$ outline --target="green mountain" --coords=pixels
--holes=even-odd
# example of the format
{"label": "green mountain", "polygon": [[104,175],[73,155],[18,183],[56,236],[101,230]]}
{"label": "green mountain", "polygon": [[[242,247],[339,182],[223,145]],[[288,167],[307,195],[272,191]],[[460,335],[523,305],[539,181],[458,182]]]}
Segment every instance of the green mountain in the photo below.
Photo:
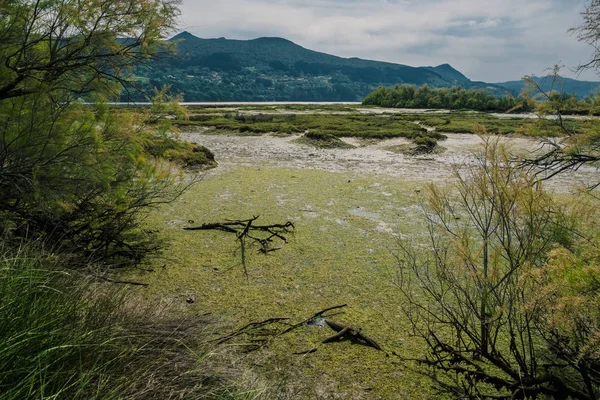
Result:
{"label": "green mountain", "polygon": [[456,83],[456,85],[460,85],[464,83],[469,83],[470,81],[468,78],[448,64],[443,64],[436,67],[424,67],[437,73],[445,79]]}
{"label": "green mountain", "polygon": [[[563,77],[561,77],[554,83],[552,77],[532,77],[542,89],[546,92],[553,90],[571,95],[572,94],[576,95],[580,100],[591,95],[599,94],[600,82],[588,81],[581,81]],[[500,83],[496,83],[495,85],[503,86],[512,91],[520,94],[526,87],[525,81],[521,80],[519,81],[512,81]],[[533,95],[537,94],[535,91]]]}
{"label": "green mountain", "polygon": [[[392,86],[398,84],[428,85],[435,88],[459,85],[469,89],[484,89],[495,94],[506,94],[506,88],[495,85],[471,81],[448,64],[432,67],[413,67],[405,65],[351,58],[344,58],[306,49],[286,39],[266,37],[252,40],[202,39],[184,31],[170,40],[177,43],[178,54],[164,57],[138,69],[136,75],[140,86],[144,89],[169,85],[172,93],[183,93],[185,101],[360,101],[374,89],[380,86]],[[143,100],[143,95],[134,94],[127,100]]]}

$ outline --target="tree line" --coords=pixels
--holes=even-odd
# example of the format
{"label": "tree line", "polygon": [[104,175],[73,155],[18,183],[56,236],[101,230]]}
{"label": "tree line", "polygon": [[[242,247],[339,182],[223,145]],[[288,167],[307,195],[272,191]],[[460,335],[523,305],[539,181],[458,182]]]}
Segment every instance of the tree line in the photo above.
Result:
{"label": "tree line", "polygon": [[391,87],[378,87],[363,100],[363,105],[368,105],[393,108],[424,108],[458,110],[470,110],[486,112],[504,112],[515,111],[526,112],[533,111],[535,103],[530,97],[496,96],[482,89],[465,89],[459,86],[448,88],[432,88],[426,84],[419,87],[415,85],[404,84]]}
{"label": "tree line", "polygon": [[[448,88],[432,88],[426,84],[419,87],[415,85],[404,84],[391,87],[379,87],[366,96],[363,101],[363,105],[393,108],[420,108],[458,110],[470,110],[484,112],[498,112],[502,113],[523,112],[539,112],[545,114],[582,115],[600,115],[600,95],[592,95],[580,100],[575,94],[570,94],[556,90],[550,90],[546,92],[530,78],[526,77],[527,87],[521,95],[517,97],[508,95],[499,97],[482,89],[465,89],[459,86]],[[551,79],[561,79],[555,74]]]}

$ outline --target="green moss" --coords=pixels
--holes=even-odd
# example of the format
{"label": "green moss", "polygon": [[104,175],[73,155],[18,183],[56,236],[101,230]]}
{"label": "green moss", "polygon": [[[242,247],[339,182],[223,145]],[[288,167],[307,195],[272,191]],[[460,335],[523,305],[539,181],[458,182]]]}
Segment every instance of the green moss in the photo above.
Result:
{"label": "green moss", "polygon": [[[326,307],[347,303],[348,308],[334,319],[362,328],[366,334],[381,343],[385,348],[406,356],[423,351],[422,344],[413,340],[401,313],[398,293],[393,286],[395,261],[390,251],[396,240],[391,231],[396,228],[406,234],[421,235],[418,206],[420,183],[395,180],[385,177],[262,167],[240,167],[208,176],[173,204],[167,205],[151,217],[148,229],[159,229],[171,242],[158,264],[157,272],[143,277],[151,285],[147,294],[149,301],[192,294],[197,297],[197,308],[232,320],[232,328],[272,317],[288,317],[297,322]],[[266,351],[249,354],[249,362],[263,365],[268,377],[274,381],[286,380],[298,398],[316,398],[321,390],[348,398],[364,396],[375,399],[394,398],[401,392],[405,398],[437,398],[421,376],[382,352],[347,342],[319,345],[320,341],[332,334],[326,328],[303,328],[272,341]],[[247,251],[249,279],[243,277],[237,241],[233,235],[217,231],[182,231],[182,227],[196,224],[249,217],[260,214],[262,223],[293,221],[297,231],[281,250],[264,255],[251,246]],[[319,346],[318,352],[305,356],[292,355],[315,346]]]}
{"label": "green moss", "polygon": [[[263,167],[235,167],[214,171],[173,204],[166,205],[148,219],[148,229],[159,230],[170,243],[161,259],[156,261],[158,272],[142,277],[151,284],[146,294],[150,302],[193,295],[197,298],[196,309],[216,314],[231,322],[231,329],[272,317],[289,317],[293,321],[301,321],[320,309],[339,304],[348,304],[347,310],[334,318],[357,327],[388,349],[406,357],[421,355],[425,347],[410,335],[408,322],[403,319],[398,292],[393,286],[396,262],[391,251],[396,247],[395,228],[416,241],[426,236],[419,207],[423,183],[374,175]],[[397,360],[377,351],[345,342],[320,345],[321,340],[332,334],[324,328],[303,327],[271,342],[265,351],[248,354],[248,362],[262,365],[266,375],[272,382],[282,382],[298,398],[310,399],[333,393],[342,398],[440,398],[430,389],[430,382],[416,371],[417,367]],[[218,114],[203,116],[197,120],[177,123],[245,134],[275,133],[279,135],[310,132],[302,139],[333,141],[345,136],[361,137],[366,142],[382,138],[405,137],[414,142],[406,148],[431,145],[444,137],[443,132],[473,133],[475,127],[481,124],[489,133],[510,134],[533,134],[527,129],[550,122],[523,119],[501,118],[479,113],[421,114],[414,115],[310,114],[250,117],[236,117],[235,112],[220,110]],[[237,239],[229,233],[214,231],[182,231],[183,227],[199,223],[248,218],[260,214],[262,223],[294,222],[297,231],[281,250],[262,255],[252,246],[247,250],[248,281],[243,276]],[[596,129],[598,121],[569,121],[572,127],[581,131]],[[319,347],[316,353],[298,357],[292,353]],[[240,109],[267,113],[267,109],[249,106]],[[436,132],[427,132],[417,123],[436,128]],[[267,108],[276,114],[283,107]]]}

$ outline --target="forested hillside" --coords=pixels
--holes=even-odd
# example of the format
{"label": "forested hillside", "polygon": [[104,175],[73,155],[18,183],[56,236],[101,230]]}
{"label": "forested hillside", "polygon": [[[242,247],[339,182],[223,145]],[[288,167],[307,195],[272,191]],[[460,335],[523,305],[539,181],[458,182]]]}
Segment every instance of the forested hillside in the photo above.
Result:
{"label": "forested hillside", "polygon": [[[308,50],[283,38],[262,38],[251,40],[201,39],[185,31],[169,40],[177,44],[177,54],[166,56],[143,67],[139,67],[135,73],[137,85],[149,92],[152,87],[170,86],[173,94],[183,93],[185,101],[360,101],[374,89],[380,86],[389,86],[400,84],[428,85],[433,88],[450,87],[459,84],[466,89],[484,89],[496,95],[506,94],[507,90],[499,86],[471,81],[462,74],[447,64],[436,67],[417,67],[352,58],[344,58]],[[144,95],[139,93],[124,94],[123,100],[144,100]]]}

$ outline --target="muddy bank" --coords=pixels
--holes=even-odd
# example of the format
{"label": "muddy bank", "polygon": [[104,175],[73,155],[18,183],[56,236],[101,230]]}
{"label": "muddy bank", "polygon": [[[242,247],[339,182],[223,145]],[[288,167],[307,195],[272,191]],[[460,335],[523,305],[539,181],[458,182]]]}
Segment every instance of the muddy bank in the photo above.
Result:
{"label": "muddy bank", "polygon": [[[320,170],[334,172],[349,172],[384,175],[428,182],[443,182],[451,176],[452,169],[458,165],[467,164],[474,162],[474,155],[483,143],[483,139],[475,135],[467,134],[447,134],[448,138],[440,143],[444,151],[440,153],[420,156],[411,156],[391,151],[394,147],[410,144],[408,140],[401,138],[377,141],[354,138],[342,138],[347,142],[357,147],[352,149],[319,149],[295,142],[299,135],[291,135],[283,137],[266,135],[258,136],[242,136],[226,134],[213,134],[184,132],[180,134],[182,139],[205,145],[215,153],[221,169],[226,169],[238,165],[265,165]],[[588,184],[599,178],[597,169],[587,167],[575,172],[566,173],[551,180],[548,185],[557,191],[567,191],[583,184]],[[534,138],[500,138],[515,153],[531,152],[539,148],[540,142]]]}

